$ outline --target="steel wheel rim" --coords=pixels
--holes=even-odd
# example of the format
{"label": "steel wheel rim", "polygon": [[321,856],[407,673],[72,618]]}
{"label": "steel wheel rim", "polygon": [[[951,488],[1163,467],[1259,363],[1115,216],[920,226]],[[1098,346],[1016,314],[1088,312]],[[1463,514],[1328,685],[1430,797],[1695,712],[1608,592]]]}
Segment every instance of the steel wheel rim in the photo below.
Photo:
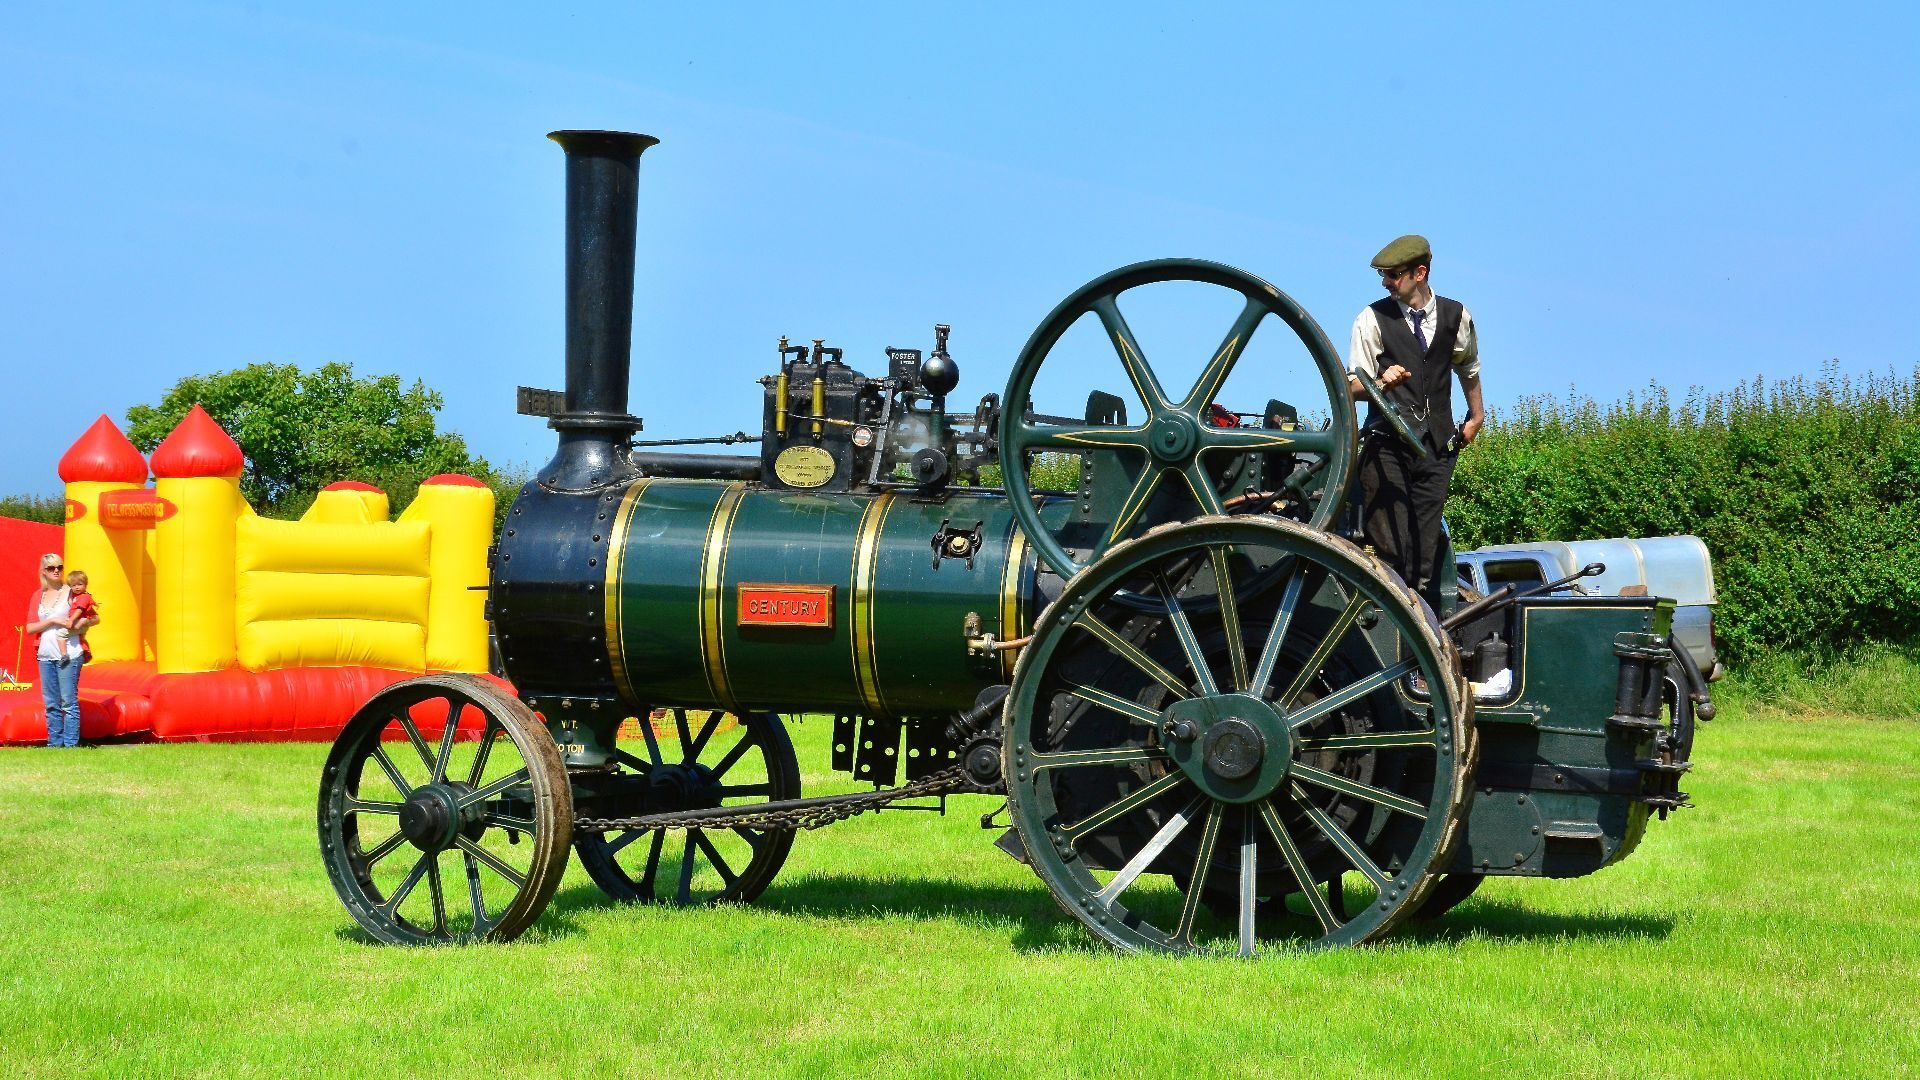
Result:
{"label": "steel wheel rim", "polygon": [[[1386,934],[1421,903],[1449,857],[1470,791],[1465,778],[1471,763],[1470,704],[1444,638],[1400,581],[1350,544],[1285,521],[1213,518],[1163,528],[1119,546],[1074,581],[1042,617],[1018,667],[1006,714],[1005,768],[1013,820],[1035,869],[1062,905],[1100,938],[1128,950],[1255,953],[1277,936],[1308,948],[1357,944]],[[1166,722],[1137,701],[1109,701],[1074,690],[1083,717],[1102,712],[1124,718],[1129,737],[1103,745],[1048,744],[1053,705],[1040,709],[1041,698],[1063,692],[1050,667],[1072,636],[1107,637],[1086,618],[1137,571],[1197,546],[1242,549],[1258,546],[1331,569],[1401,638],[1428,687],[1442,691],[1416,703],[1390,664],[1368,677],[1374,689],[1313,715],[1319,703],[1298,706],[1283,719],[1305,718],[1300,754],[1350,756],[1427,755],[1428,766],[1396,781],[1404,790],[1359,785],[1311,762],[1292,764],[1270,793],[1237,803],[1206,789],[1175,761],[1156,725]],[[1367,906],[1342,918],[1321,891],[1306,839],[1344,859],[1345,873],[1361,879]],[[1357,703],[1403,712],[1409,702],[1432,719],[1367,736],[1314,734]],[[1090,808],[1061,799],[1062,777],[1079,770],[1137,770],[1112,803]],[[1217,882],[1223,843],[1234,847],[1225,860],[1236,868],[1237,924],[1222,931],[1200,915],[1209,881]],[[1126,902],[1131,891],[1162,873],[1177,842],[1195,851],[1186,885],[1137,909]],[[1126,865],[1095,873],[1080,850],[1134,817]],[[1283,893],[1261,887],[1278,875],[1311,925],[1303,937],[1295,927],[1273,927],[1260,917],[1260,904]],[[1349,802],[1368,807],[1355,820],[1387,819],[1377,832],[1355,831],[1327,809],[1330,794],[1336,811]],[[1303,675],[1283,671],[1278,651],[1269,668],[1270,696],[1289,696]],[[1246,686],[1260,678],[1267,642],[1242,641]],[[1190,663],[1182,694],[1205,689]],[[1190,660],[1191,628],[1170,635]],[[1211,674],[1217,691],[1223,678],[1243,678],[1239,671]],[[1339,642],[1357,632],[1350,622]],[[1403,704],[1380,707],[1383,696]]]}
{"label": "steel wheel rim", "polygon": [[[685,906],[751,902],[770,884],[785,861],[794,840],[791,830],[739,829],[631,830],[579,835],[574,844],[586,871],[607,896],[625,903],[668,903]],[[647,717],[640,718],[645,744],[643,755],[615,747],[614,757],[624,769],[644,775],[659,769],[703,766],[724,789],[717,802],[732,806],[800,797],[801,785],[797,756],[783,724],[770,713],[750,713],[740,718],[718,710],[692,710],[670,709],[678,750],[655,734]],[[747,764],[757,756],[757,769]]]}
{"label": "steel wheel rim", "polygon": [[[388,944],[431,945],[515,938],[543,912],[564,870],[571,830],[570,792],[556,747],[531,709],[482,680],[469,676],[432,676],[395,685],[375,696],[342,729],[324,767],[317,814],[323,861],[334,889],[357,923],[375,939]],[[423,822],[407,810],[434,803],[471,817]],[[461,739],[459,722],[470,722],[469,709],[483,717],[478,739]],[[397,881],[387,862],[405,862]],[[430,836],[437,829],[452,832],[443,841]]]}

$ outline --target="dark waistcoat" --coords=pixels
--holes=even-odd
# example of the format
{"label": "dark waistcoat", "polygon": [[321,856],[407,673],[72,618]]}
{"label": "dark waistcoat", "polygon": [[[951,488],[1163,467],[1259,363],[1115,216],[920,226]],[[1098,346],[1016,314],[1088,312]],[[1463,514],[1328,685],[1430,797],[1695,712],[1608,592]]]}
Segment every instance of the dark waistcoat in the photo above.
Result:
{"label": "dark waistcoat", "polygon": [[[1396,363],[1411,372],[1411,379],[1385,392],[1397,405],[1413,430],[1429,437],[1435,450],[1443,450],[1455,432],[1452,396],[1454,376],[1452,359],[1464,311],[1460,302],[1436,296],[1436,326],[1424,327],[1430,344],[1423,354],[1396,300],[1389,296],[1371,305],[1380,328],[1384,355],[1379,360],[1380,372]],[[1370,404],[1366,427],[1383,426],[1385,421]]]}

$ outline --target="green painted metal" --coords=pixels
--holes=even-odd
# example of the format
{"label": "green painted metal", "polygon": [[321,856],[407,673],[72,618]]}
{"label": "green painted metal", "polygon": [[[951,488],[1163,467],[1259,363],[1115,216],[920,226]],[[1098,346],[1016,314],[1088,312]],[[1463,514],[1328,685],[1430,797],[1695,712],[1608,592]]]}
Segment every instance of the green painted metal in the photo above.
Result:
{"label": "green painted metal", "polygon": [[[1116,543],[1162,522],[1224,512],[1214,472],[1236,455],[1277,451],[1325,456],[1329,461],[1319,481],[1324,491],[1309,520],[1315,528],[1325,528],[1341,507],[1354,469],[1358,426],[1339,355],[1316,322],[1289,295],[1243,270],[1203,260],[1163,259],[1129,265],[1095,279],[1062,301],[1039,325],[1015,362],[1003,400],[999,437],[1005,481],[1016,517],[1048,568],[1069,577]],[[1331,425],[1326,431],[1220,428],[1209,426],[1206,414],[1261,323],[1270,314],[1285,323],[1307,348],[1326,391]],[[1246,302],[1191,388],[1177,400],[1162,384],[1119,309],[1118,298],[1129,289],[1169,281],[1196,281],[1238,292]],[[1064,333],[1089,312],[1101,321],[1128,380],[1149,414],[1128,425],[1058,425],[1030,420],[1032,387],[1048,355]],[[1126,478],[1121,484],[1103,480],[1099,524],[1083,546],[1070,550],[1029,504],[1028,454],[1037,451],[1090,453],[1103,474]]]}
{"label": "green painted metal", "polygon": [[[949,711],[1009,676],[1011,658],[968,649],[970,620],[1000,640],[1023,636],[1040,606],[1036,556],[1018,535],[1005,497],[964,492],[924,500],[905,493],[812,495],[713,481],[650,479],[634,483],[616,516],[608,585],[610,658],[625,702],[635,708],[675,705],[740,709],[842,709],[879,717]],[[833,589],[831,627],[741,625],[737,601],[741,585],[823,585]],[[935,558],[930,540],[945,522],[959,528],[980,527],[981,545],[971,558]],[[1066,503],[1056,500],[1041,512],[1055,522],[1065,515]]]}
{"label": "green painted metal", "polygon": [[[1446,866],[1466,809],[1472,763],[1471,711],[1453,650],[1408,591],[1372,557],[1330,534],[1276,519],[1215,517],[1163,528],[1115,547],[1072,581],[1043,616],[1019,664],[1008,706],[1004,762],[1012,819],[1033,866],[1060,902],[1096,935],[1122,948],[1193,952],[1223,947],[1246,956],[1275,941],[1319,947],[1355,944],[1382,935],[1419,906]],[[1170,874],[1181,895],[1169,904],[1131,888],[1145,872]],[[1366,901],[1350,912],[1321,893],[1356,874]],[[1410,674],[1420,675],[1433,695],[1411,699],[1402,690]],[[1222,749],[1207,736],[1232,726],[1239,745]],[[1106,673],[1098,687],[1083,682],[1093,672]]]}

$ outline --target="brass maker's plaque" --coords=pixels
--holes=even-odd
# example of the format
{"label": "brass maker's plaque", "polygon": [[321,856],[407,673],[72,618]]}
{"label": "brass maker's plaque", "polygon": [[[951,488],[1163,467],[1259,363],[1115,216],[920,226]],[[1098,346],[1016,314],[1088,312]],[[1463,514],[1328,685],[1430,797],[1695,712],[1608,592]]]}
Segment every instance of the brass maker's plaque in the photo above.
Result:
{"label": "brass maker's plaque", "polygon": [[795,488],[815,488],[823,486],[832,479],[836,468],[833,456],[823,448],[808,444],[789,446],[780,452],[774,461],[774,472],[781,482]]}
{"label": "brass maker's plaque", "polygon": [[827,585],[739,583],[738,588],[738,623],[742,626],[770,626],[831,629],[833,625],[834,586]]}

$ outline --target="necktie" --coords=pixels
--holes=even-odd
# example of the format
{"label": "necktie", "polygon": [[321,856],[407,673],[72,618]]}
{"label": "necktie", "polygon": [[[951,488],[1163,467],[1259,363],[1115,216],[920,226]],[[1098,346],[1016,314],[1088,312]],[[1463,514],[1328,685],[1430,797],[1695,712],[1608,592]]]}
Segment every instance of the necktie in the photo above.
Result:
{"label": "necktie", "polygon": [[1419,309],[1410,309],[1409,315],[1413,323],[1413,329],[1419,347],[1423,354],[1428,348],[1428,341],[1422,325],[1426,313]]}

